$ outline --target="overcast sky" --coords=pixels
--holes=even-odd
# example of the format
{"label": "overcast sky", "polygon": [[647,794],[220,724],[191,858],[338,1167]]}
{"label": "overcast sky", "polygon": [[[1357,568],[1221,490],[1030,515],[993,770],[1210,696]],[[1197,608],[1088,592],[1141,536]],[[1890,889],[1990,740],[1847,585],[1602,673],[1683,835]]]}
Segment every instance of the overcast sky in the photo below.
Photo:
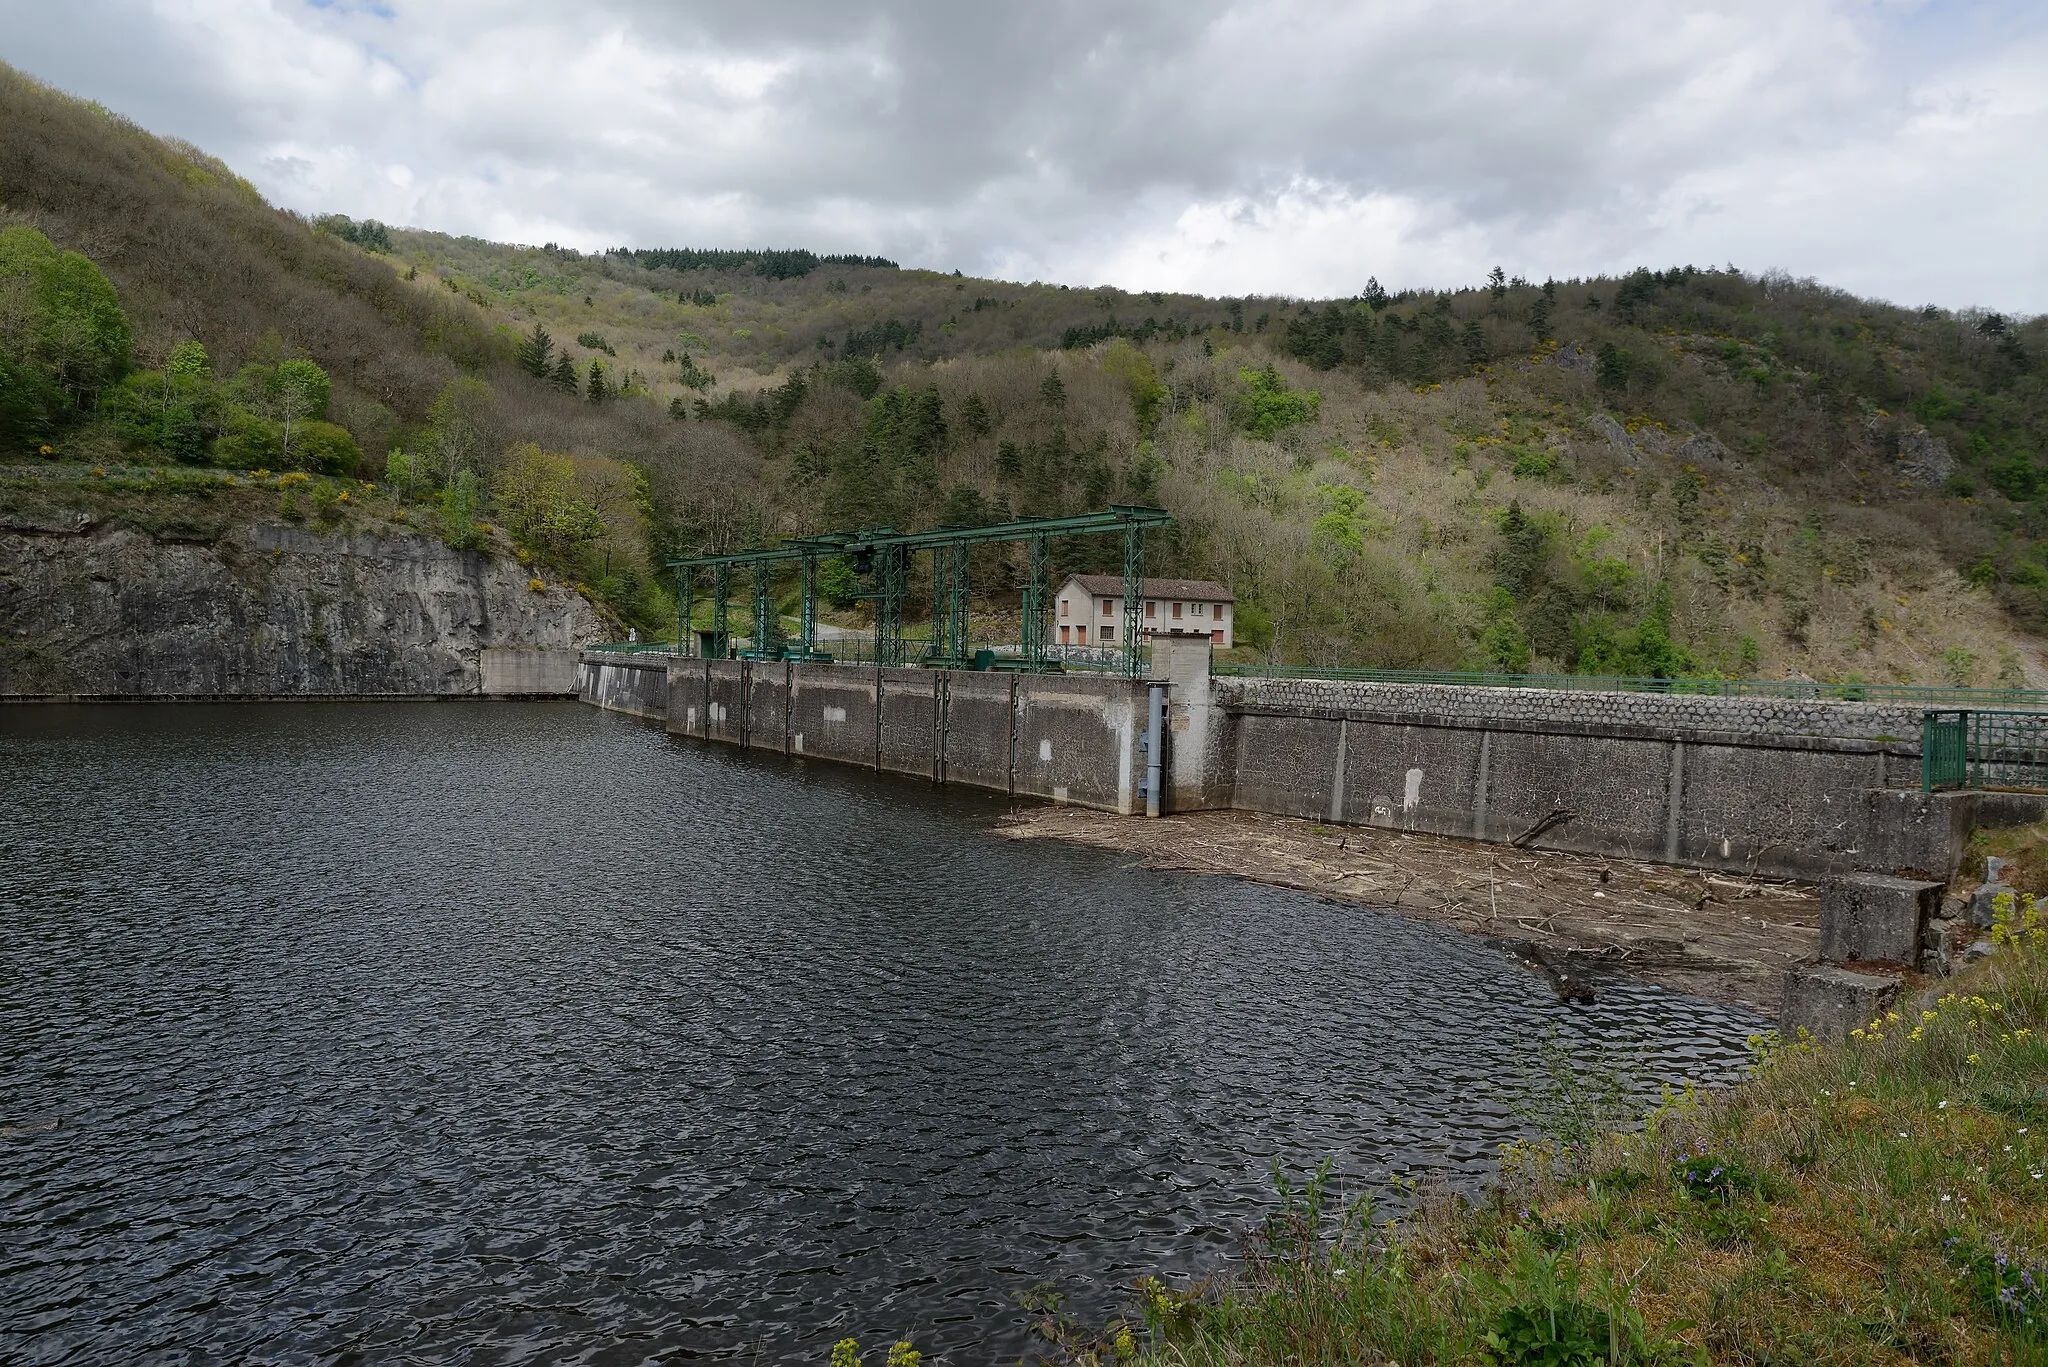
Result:
{"label": "overcast sky", "polygon": [[1495,262],[1534,279],[1686,262],[1784,270],[1896,301],[2048,312],[2048,0],[1483,0],[1247,3],[1236,0],[723,0],[0,0],[0,56],[24,71],[219,154],[279,204],[520,242],[604,246],[807,246],[1008,278],[1226,293],[1355,294],[1372,275],[1391,287],[1474,283]]}

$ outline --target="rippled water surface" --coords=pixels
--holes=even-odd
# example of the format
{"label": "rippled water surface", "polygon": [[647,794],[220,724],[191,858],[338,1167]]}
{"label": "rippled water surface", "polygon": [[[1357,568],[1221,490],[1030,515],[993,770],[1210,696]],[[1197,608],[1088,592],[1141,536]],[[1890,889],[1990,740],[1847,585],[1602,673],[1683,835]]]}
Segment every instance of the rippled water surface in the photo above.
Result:
{"label": "rippled water surface", "polygon": [[1264,1207],[1272,1159],[1308,1166],[1327,1154],[1353,1182],[1436,1169],[1472,1184],[1488,1176],[1544,1031],[1640,1058],[1644,1080],[1729,1076],[1754,1017],[1649,989],[1616,986],[1594,1007],[1562,1007],[1544,982],[1485,945],[1385,915],[1248,884],[1146,872],[1109,853],[987,836],[1001,802],[960,790],[701,747],[575,704],[0,708],[0,1362],[672,1362],[724,1355],[822,1361],[833,1338],[907,1335],[957,1363],[1018,1356],[1028,1346],[1015,1292],[1051,1278],[1099,1317],[1136,1272],[1213,1265]]}

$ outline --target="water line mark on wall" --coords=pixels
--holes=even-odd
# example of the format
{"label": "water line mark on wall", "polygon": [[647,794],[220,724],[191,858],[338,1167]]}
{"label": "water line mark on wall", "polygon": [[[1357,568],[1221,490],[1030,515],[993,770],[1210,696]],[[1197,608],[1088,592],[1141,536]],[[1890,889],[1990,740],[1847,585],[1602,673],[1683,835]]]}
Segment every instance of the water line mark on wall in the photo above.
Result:
{"label": "water line mark on wall", "polygon": [[1345,792],[1349,724],[1348,719],[1340,721],[1329,811],[1329,821],[1333,824],[1341,824],[1344,820]]}

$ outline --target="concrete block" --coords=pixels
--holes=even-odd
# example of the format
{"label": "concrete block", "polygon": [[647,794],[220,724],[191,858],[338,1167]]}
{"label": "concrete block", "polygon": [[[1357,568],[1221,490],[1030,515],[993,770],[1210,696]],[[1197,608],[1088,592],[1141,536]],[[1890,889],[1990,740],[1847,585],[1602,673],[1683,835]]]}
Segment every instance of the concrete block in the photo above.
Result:
{"label": "concrete block", "polygon": [[1779,1023],[1780,1034],[1792,1039],[1801,1028],[1820,1041],[1839,1042],[1888,1011],[1898,997],[1902,979],[1889,975],[1859,972],[1825,964],[1798,965],[1787,971]]}
{"label": "concrete block", "polygon": [[490,696],[508,697],[529,696],[568,697],[579,693],[579,654],[572,650],[532,649],[488,647],[479,652],[480,692]]}
{"label": "concrete block", "polygon": [[1956,873],[1976,815],[1978,794],[1962,792],[1931,793],[1873,788],[1863,792],[1862,830],[1859,837],[1857,862],[1862,868],[1914,874],[1945,881]]}
{"label": "concrete block", "polygon": [[1854,874],[1828,880],[1822,887],[1820,914],[1820,957],[1830,963],[1884,962],[1910,968],[1919,961],[1924,929],[1939,903],[1943,885],[1875,874]]}

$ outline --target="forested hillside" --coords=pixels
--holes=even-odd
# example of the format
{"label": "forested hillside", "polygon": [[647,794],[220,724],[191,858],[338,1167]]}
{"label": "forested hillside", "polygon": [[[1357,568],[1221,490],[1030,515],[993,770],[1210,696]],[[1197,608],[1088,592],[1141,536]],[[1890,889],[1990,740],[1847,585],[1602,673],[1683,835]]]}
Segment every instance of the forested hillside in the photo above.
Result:
{"label": "forested hillside", "polygon": [[[330,484],[367,480],[450,528],[501,525],[525,553],[581,578],[624,619],[654,629],[671,610],[656,568],[663,557],[821,529],[961,523],[1135,501],[1166,505],[1180,524],[1152,549],[1154,572],[1222,577],[1239,591],[1248,652],[1297,662],[1970,683],[2048,682],[2036,635],[2048,619],[2048,322],[1890,306],[1778,276],[1684,266],[1610,279],[1536,283],[1502,274],[1458,291],[1387,293],[1374,281],[1346,300],[1222,299],[988,281],[799,249],[569,251],[501,245],[331,216],[310,222],[271,208],[221,164],[0,70],[0,440],[27,459],[304,469]],[[1004,636],[1014,570],[989,554],[986,634]],[[1111,548],[1074,545],[1065,567],[1104,566]],[[364,518],[330,495],[322,515]]]}

